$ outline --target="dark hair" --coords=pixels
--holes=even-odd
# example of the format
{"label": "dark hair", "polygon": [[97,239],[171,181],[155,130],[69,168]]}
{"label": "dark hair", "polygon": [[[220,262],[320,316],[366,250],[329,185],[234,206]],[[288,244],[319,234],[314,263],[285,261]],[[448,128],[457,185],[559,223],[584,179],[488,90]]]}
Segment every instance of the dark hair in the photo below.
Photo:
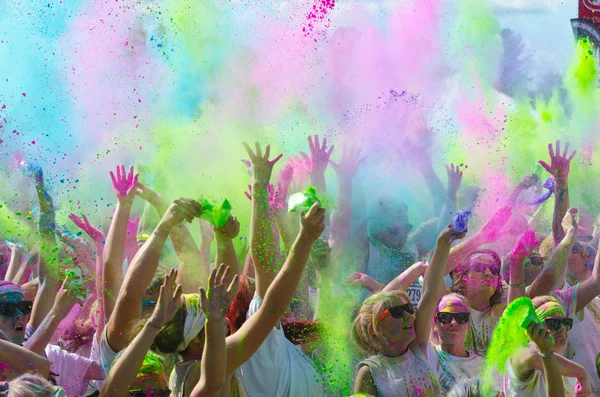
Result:
{"label": "dark hair", "polygon": [[458,266],[454,272],[452,272],[452,286],[450,291],[458,293],[466,297],[467,286],[464,279],[467,273],[469,268],[468,266],[470,258],[475,255],[490,255],[497,266],[498,272],[494,274],[499,276],[494,294],[491,296],[489,302],[491,308],[501,303],[503,293],[501,269],[502,262],[498,254],[494,251],[490,249],[480,249],[471,252],[465,259],[465,260],[462,264]]}

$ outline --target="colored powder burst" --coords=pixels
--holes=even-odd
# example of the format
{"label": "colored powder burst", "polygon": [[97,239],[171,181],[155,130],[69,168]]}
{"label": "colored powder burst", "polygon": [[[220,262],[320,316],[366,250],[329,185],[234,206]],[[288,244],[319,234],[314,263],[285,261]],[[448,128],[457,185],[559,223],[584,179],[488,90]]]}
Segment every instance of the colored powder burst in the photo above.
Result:
{"label": "colored powder burst", "polygon": [[[308,36],[313,35],[314,31],[317,26],[322,24],[324,30],[328,29],[331,25],[331,19],[327,17],[330,11],[334,10],[335,4],[335,0],[315,0],[311,10],[306,15],[307,24],[302,29],[303,35]],[[315,43],[317,40],[315,37],[314,39]]]}
{"label": "colored powder burst", "polygon": [[522,325],[525,319],[529,318],[532,312],[535,318],[535,312],[531,300],[526,297],[522,297],[516,299],[508,305],[500,319],[494,331],[493,338],[487,351],[482,378],[483,387],[485,396],[492,396],[497,383],[495,380],[498,373],[505,374],[508,360],[527,345],[530,340],[526,330]]}

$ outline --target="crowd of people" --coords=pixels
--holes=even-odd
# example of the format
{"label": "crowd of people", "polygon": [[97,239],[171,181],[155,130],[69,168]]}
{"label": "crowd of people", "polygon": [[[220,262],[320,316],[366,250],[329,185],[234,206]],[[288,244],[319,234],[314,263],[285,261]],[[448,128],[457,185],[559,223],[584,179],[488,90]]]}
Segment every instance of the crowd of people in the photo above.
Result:
{"label": "crowd of people", "polygon": [[[421,160],[419,169],[432,196],[432,215],[413,230],[406,205],[395,196],[383,196],[366,203],[353,202],[353,182],[365,159],[357,146],[345,145],[338,162],[332,159],[333,147],[317,136],[308,138],[310,152],[284,162],[276,182],[272,174],[283,155],[272,156],[269,147],[245,145],[251,184],[246,196],[251,200],[249,241],[242,252],[235,244],[241,225],[232,213],[221,223],[200,218],[207,205],[186,197],[169,201],[139,181],[134,169],[119,165],[110,175],[115,194],[115,205],[108,231],[98,229],[84,216],[70,215],[77,233],[56,224],[53,201],[40,167],[27,166],[39,202],[37,229],[24,245],[17,236],[7,235],[2,254],[0,290],[0,396],[71,396],[248,397],[395,396],[600,396],[600,381],[596,361],[600,348],[600,258],[597,254],[600,229],[587,208],[570,208],[568,174],[575,154],[558,142],[549,145],[549,159],[539,159],[546,175],[524,175],[488,218],[480,220],[481,227],[468,230],[457,221],[459,209],[473,208],[474,202],[458,202],[464,167],[446,165],[448,180],[445,188],[430,162]],[[481,376],[491,360],[487,353],[501,341],[493,335],[514,301],[530,298],[536,317],[520,330],[530,340],[507,359],[504,372],[496,368],[491,386]],[[335,359],[323,353],[333,337],[328,333],[322,307],[348,302],[346,328],[335,334],[347,339],[350,389],[335,387],[319,363]],[[339,183],[336,199],[329,207],[314,197],[289,211],[289,197],[311,185],[317,195],[326,193],[325,170],[331,165]],[[143,200],[156,214],[131,215],[135,199]],[[529,201],[529,197],[541,194],[546,187],[554,195],[553,199]],[[199,222],[201,244],[197,244],[190,228]],[[310,173],[303,181],[296,173],[300,163]],[[553,205],[552,219],[545,220],[543,208]]]}

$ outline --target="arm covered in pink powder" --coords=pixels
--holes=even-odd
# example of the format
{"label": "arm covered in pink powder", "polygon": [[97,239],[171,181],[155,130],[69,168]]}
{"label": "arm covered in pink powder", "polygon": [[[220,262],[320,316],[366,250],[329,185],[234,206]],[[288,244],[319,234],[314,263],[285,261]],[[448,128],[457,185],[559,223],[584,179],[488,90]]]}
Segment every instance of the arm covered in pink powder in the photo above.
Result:
{"label": "arm covered in pink powder", "polygon": [[50,364],[47,359],[25,348],[4,340],[0,340],[0,362],[6,364],[18,375],[24,374],[30,372],[36,372],[43,377],[48,377],[50,370]]}

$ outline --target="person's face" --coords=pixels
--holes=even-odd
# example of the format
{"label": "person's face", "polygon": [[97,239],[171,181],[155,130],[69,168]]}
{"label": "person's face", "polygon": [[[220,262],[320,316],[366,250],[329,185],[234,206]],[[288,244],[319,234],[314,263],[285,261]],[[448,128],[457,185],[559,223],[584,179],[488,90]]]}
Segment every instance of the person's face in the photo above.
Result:
{"label": "person's face", "polygon": [[388,210],[387,213],[370,220],[370,227],[373,231],[372,235],[377,240],[389,248],[402,249],[406,243],[408,236],[412,229],[412,225],[408,223],[408,215],[406,210],[403,206],[395,210]]}
{"label": "person's face", "polygon": [[[29,313],[24,314],[19,308],[16,308],[13,314],[7,315],[0,315],[0,330],[14,343],[18,345],[22,345],[24,341],[26,323],[29,319]],[[23,302],[23,296],[17,293],[8,293],[0,296],[0,305],[6,304]]]}
{"label": "person's face", "polygon": [[169,397],[171,393],[166,382],[166,374],[162,374],[162,376],[156,376],[150,375],[138,377],[135,380],[129,387],[129,393],[131,396],[150,397]]}
{"label": "person's face", "polygon": [[[386,306],[380,315],[376,324],[377,329],[388,343],[393,343],[408,346],[409,343],[413,341],[416,335],[414,328],[415,317],[413,308],[409,301],[402,298],[398,297],[395,303]],[[396,309],[401,306],[410,310],[409,311]],[[384,310],[388,310],[387,314]],[[410,313],[411,308],[413,313]]]}
{"label": "person's face", "polygon": [[446,305],[435,315],[434,322],[434,327],[441,342],[450,345],[464,345],[470,321],[469,312],[464,302],[456,298],[451,298],[446,301]]}
{"label": "person's face", "polygon": [[594,259],[590,259],[587,250],[583,247],[579,245],[572,253],[569,259],[569,271],[577,280],[579,282],[585,281],[587,279],[591,276],[591,269],[587,265],[589,261]]}
{"label": "person's face", "polygon": [[543,257],[537,252],[533,252],[530,256],[526,262],[524,266],[525,278],[525,282],[527,286],[533,283],[533,282],[541,272],[547,259],[547,258]]}
{"label": "person's face", "polygon": [[467,286],[467,290],[470,294],[482,296],[489,299],[495,292],[498,286],[499,280],[499,269],[493,259],[493,258],[488,255],[475,255],[470,258],[464,280]]}
{"label": "person's face", "polygon": [[[555,340],[554,349],[557,352],[561,352],[565,350],[567,346],[568,340],[568,331],[562,323],[557,330],[553,330],[548,326],[548,322],[544,321],[544,326]],[[549,315],[546,319],[557,319],[561,320],[565,318],[564,314],[557,312]]]}

